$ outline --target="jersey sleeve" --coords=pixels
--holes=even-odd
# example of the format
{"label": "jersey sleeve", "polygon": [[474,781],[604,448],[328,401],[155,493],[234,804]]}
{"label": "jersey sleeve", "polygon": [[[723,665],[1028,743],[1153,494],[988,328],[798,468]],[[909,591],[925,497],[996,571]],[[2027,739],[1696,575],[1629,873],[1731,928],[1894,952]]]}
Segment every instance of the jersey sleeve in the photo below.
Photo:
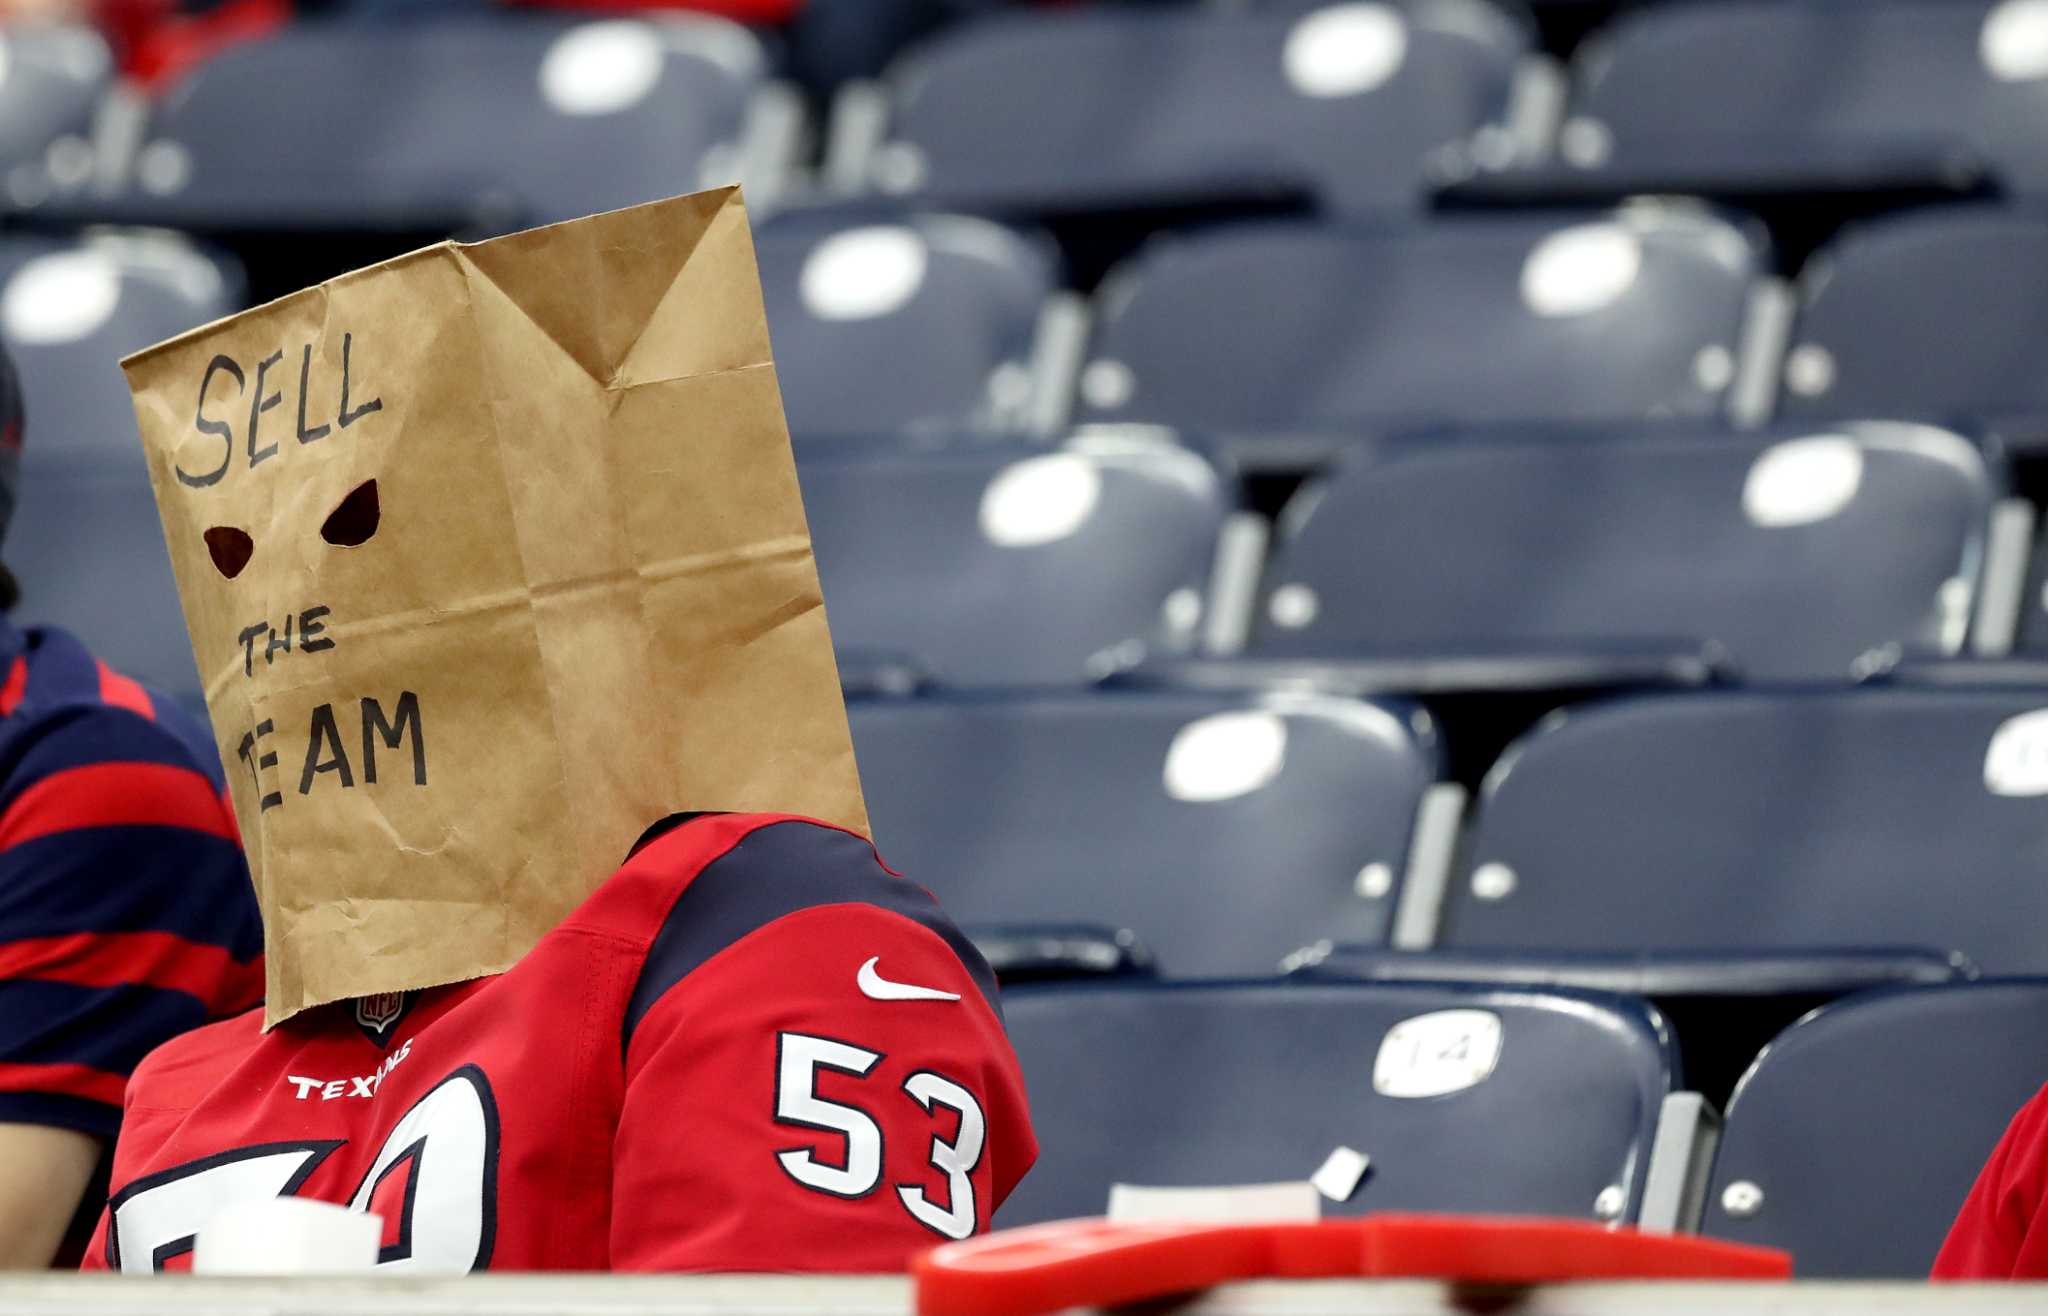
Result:
{"label": "jersey sleeve", "polygon": [[882,869],[864,840],[798,821],[756,832],[692,883],[655,945],[629,1015],[623,1107],[614,1147],[612,1268],[624,1271],[894,1271],[924,1248],[980,1231],[1036,1156],[1022,1081],[986,967],[917,886]]}
{"label": "jersey sleeve", "polygon": [[2048,1214],[2044,1214],[2044,1196],[2048,1196],[2048,1088],[2044,1088],[2016,1115],[1975,1181],[1934,1264],[1932,1278],[1954,1280],[2048,1278]]}
{"label": "jersey sleeve", "polygon": [[260,929],[232,818],[215,785],[174,737],[132,711],[111,707],[69,710],[25,742],[0,784],[0,1121],[47,1124],[110,1138],[118,1126],[124,1082],[143,1056],[168,1038],[252,1003],[261,993]]}

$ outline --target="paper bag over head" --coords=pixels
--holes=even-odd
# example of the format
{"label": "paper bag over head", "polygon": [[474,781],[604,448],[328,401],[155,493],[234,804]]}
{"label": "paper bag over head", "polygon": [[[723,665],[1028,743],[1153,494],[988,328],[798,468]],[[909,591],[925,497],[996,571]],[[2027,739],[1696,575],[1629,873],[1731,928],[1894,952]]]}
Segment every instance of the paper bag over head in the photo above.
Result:
{"label": "paper bag over head", "polygon": [[867,823],[775,376],[743,200],[725,188],[473,244],[438,244],[165,342],[125,361],[164,528],[265,924],[268,1026],[326,1001],[468,980],[510,967],[615,869],[644,828],[678,810],[774,811],[811,816],[866,833]]}

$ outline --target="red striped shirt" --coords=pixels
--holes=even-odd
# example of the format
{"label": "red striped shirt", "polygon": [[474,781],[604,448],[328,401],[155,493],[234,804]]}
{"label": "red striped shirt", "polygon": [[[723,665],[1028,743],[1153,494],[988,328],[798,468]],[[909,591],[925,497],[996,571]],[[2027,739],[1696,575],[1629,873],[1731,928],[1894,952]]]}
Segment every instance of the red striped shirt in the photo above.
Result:
{"label": "red striped shirt", "polygon": [[17,656],[9,668],[4,684],[0,684],[0,716],[11,715],[19,705],[25,693],[27,680],[27,661],[25,656]]}
{"label": "red striped shirt", "polygon": [[132,679],[112,670],[103,662],[98,662],[98,671],[101,700],[109,705],[128,709],[152,720],[156,719],[153,701],[146,690]]}
{"label": "red striped shirt", "polygon": [[0,816],[0,851],[43,836],[76,829],[106,826],[178,826],[233,840],[236,832],[210,782],[196,770],[158,764],[109,762],[52,773],[23,791]]}
{"label": "red striped shirt", "polygon": [[256,915],[228,803],[216,780],[217,750],[204,730],[93,655],[74,637],[53,627],[14,632],[0,619],[0,758],[8,768],[0,787],[0,1022],[0,1120],[67,1123],[109,1137],[117,1126],[126,1073],[140,1056],[184,1028],[243,1011],[262,997],[262,962]]}
{"label": "red striped shirt", "polygon": [[57,1063],[37,1064],[0,1061],[0,1092],[49,1092],[69,1094],[116,1106],[122,1103],[127,1080],[126,1076],[82,1065]]}
{"label": "red striped shirt", "polygon": [[98,988],[137,985],[184,992],[210,1004],[231,1001],[225,1012],[236,1012],[262,995],[263,969],[261,958],[245,963],[237,960],[224,948],[193,942],[170,933],[145,931],[118,933],[92,932],[0,942],[0,980],[35,979]]}

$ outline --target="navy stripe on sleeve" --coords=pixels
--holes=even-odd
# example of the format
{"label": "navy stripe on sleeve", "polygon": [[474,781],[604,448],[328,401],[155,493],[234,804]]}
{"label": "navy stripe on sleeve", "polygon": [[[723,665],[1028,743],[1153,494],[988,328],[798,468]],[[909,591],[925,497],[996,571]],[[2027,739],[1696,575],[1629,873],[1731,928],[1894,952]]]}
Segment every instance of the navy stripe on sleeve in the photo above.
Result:
{"label": "navy stripe on sleeve", "polygon": [[96,987],[34,979],[0,981],[0,1019],[5,1021],[5,1038],[0,1040],[0,1062],[21,1065],[72,1064],[125,1076],[145,1055],[168,1039],[207,1022],[207,1005],[185,992],[138,986]]}
{"label": "navy stripe on sleeve", "polygon": [[199,943],[224,946],[237,960],[249,960],[261,951],[261,931],[240,850],[233,841],[184,828],[157,826],[118,826],[54,833],[17,844],[0,853],[0,942],[84,932],[161,931]]}
{"label": "navy stripe on sleeve", "polygon": [[119,1106],[83,1097],[54,1093],[0,1091],[0,1122],[20,1123],[69,1129],[109,1141],[114,1140],[120,1125],[122,1112]]}
{"label": "navy stripe on sleeve", "polygon": [[710,958],[755,931],[786,916],[819,906],[854,903],[870,905],[912,920],[941,937],[954,952],[1000,1020],[1001,1012],[995,977],[979,953],[940,910],[935,900],[920,885],[887,872],[866,840],[850,833],[811,822],[785,821],[756,828],[704,868],[677,901],[652,945],[627,1008],[623,1034],[628,1044],[640,1020],[664,994]]}
{"label": "navy stripe on sleeve", "polygon": [[51,707],[71,703],[94,705],[100,703],[100,679],[98,663],[79,639],[63,629],[51,627],[33,627],[20,634],[28,664],[22,704],[40,707]]}
{"label": "navy stripe on sleeve", "polygon": [[182,738],[134,713],[104,706],[71,705],[37,720],[27,734],[9,738],[10,761],[0,766],[0,773],[14,790],[64,770],[112,762],[134,762],[166,765],[200,771],[218,786],[220,774],[217,752],[200,757]]}

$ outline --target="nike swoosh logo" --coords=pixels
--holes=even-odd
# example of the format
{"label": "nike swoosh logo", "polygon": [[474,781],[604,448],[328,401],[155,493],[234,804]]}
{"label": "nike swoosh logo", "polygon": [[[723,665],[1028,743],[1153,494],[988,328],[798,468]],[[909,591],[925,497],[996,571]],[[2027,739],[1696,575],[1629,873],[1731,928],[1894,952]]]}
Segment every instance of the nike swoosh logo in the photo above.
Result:
{"label": "nike swoosh logo", "polygon": [[935,1000],[957,1001],[962,998],[957,994],[917,985],[895,982],[882,978],[876,970],[878,956],[871,958],[861,966],[857,976],[857,983],[861,992],[871,999],[886,1001]]}

